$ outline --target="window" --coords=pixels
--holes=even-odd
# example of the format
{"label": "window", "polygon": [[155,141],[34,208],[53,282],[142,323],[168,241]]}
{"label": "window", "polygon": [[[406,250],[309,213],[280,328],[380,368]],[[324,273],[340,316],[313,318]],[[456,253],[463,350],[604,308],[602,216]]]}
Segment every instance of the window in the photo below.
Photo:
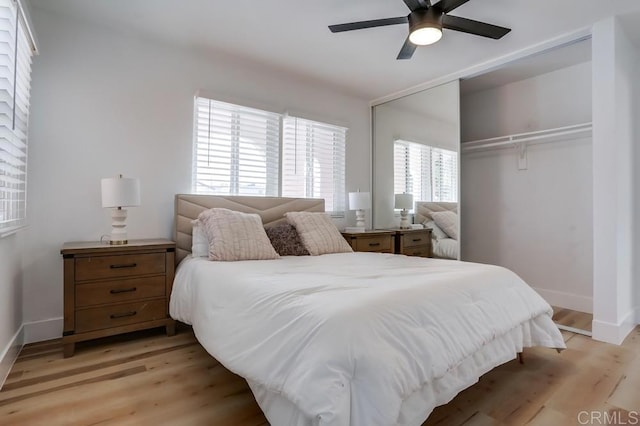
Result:
{"label": "window", "polygon": [[458,152],[452,151],[412,142],[397,140],[394,144],[394,192],[413,194],[416,201],[431,201],[454,202],[458,201],[458,188],[457,175]]}
{"label": "window", "polygon": [[345,212],[345,151],[346,129],[344,128],[294,117],[285,117],[283,125],[284,133],[283,137],[282,180],[282,196],[317,198],[325,198],[325,210],[333,212]]}
{"label": "window", "polygon": [[194,161],[194,192],[199,193],[233,195],[251,195],[278,196],[280,116],[277,114],[198,97],[196,101],[196,111]]}
{"label": "window", "polygon": [[192,190],[196,193],[231,195],[276,196],[324,198],[326,210],[339,215],[345,212],[345,146],[347,129],[337,126],[198,97],[195,102],[195,125]]}
{"label": "window", "polygon": [[27,147],[27,136],[29,109],[31,61],[35,48],[20,5],[10,0],[0,0],[0,235],[24,225],[26,218]]}

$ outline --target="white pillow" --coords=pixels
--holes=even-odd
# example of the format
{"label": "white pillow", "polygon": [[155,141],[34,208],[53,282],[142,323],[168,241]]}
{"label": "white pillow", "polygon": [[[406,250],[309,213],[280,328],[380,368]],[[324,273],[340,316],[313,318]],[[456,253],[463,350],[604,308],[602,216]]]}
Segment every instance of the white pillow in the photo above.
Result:
{"label": "white pillow", "polygon": [[258,260],[276,259],[280,257],[271,244],[263,226],[260,216],[256,214],[243,213],[222,208],[212,208],[201,213],[198,217],[209,240],[209,259],[221,261]]}
{"label": "white pillow", "polygon": [[295,227],[307,251],[312,255],[319,255],[333,253],[353,252],[352,248],[347,242],[329,216],[325,213],[299,212],[289,212],[285,214],[287,221]]}
{"label": "white pillow", "polygon": [[432,217],[436,225],[442,229],[448,236],[456,240],[458,239],[458,218],[457,214],[451,211],[442,211],[438,212],[432,213]]}
{"label": "white pillow", "polygon": [[437,226],[433,220],[425,220],[424,225],[426,228],[430,228],[432,231],[432,237],[437,240],[448,238],[448,236],[441,228]]}
{"label": "white pillow", "polygon": [[209,257],[209,242],[201,224],[198,220],[192,220],[192,247],[191,249],[192,257]]}

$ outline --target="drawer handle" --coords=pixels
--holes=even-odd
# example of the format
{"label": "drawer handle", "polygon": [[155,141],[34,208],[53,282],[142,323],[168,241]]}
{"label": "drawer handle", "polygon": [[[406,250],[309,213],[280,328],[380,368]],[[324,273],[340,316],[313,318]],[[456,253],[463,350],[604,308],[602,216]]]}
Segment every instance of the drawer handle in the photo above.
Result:
{"label": "drawer handle", "polygon": [[369,243],[370,248],[371,247],[380,246],[380,243]]}
{"label": "drawer handle", "polygon": [[120,314],[111,314],[110,317],[112,319],[117,319],[122,318],[135,316],[137,313],[137,311],[130,311],[132,312],[128,312]]}
{"label": "drawer handle", "polygon": [[110,290],[110,293],[113,294],[118,294],[123,293],[134,292],[138,289],[135,287],[131,287],[133,288],[121,289],[114,289]]}
{"label": "drawer handle", "polygon": [[122,264],[110,265],[110,268],[112,269],[116,269],[133,268],[137,266],[137,264],[135,263],[132,263],[128,264]]}
{"label": "drawer handle", "polygon": [[414,239],[411,241],[415,242],[419,242],[422,241],[422,238],[417,238],[419,239]]}

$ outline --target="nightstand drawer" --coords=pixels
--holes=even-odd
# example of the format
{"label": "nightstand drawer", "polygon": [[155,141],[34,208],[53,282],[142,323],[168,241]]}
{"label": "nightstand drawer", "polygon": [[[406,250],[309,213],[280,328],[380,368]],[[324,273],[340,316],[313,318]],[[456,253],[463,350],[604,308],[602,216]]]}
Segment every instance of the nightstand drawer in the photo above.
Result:
{"label": "nightstand drawer", "polygon": [[430,234],[427,230],[423,232],[416,232],[408,233],[403,236],[403,248],[415,247],[418,246],[429,244]]}
{"label": "nightstand drawer", "polygon": [[80,257],[76,259],[75,266],[75,276],[77,281],[124,277],[149,274],[165,274],[165,253],[149,253],[147,254],[136,254],[126,255],[104,256]]}
{"label": "nightstand drawer", "polygon": [[429,257],[429,245],[423,245],[421,246],[416,246],[412,247],[404,248],[402,254],[409,256],[428,257]]}
{"label": "nightstand drawer", "polygon": [[76,333],[80,333],[85,332],[104,329],[148,321],[166,318],[166,299],[163,298],[158,300],[146,301],[94,308],[85,309],[76,311]]}
{"label": "nightstand drawer", "polygon": [[355,242],[355,250],[359,252],[393,252],[393,240],[392,235],[381,235],[383,236],[362,237],[358,237]]}
{"label": "nightstand drawer", "polygon": [[84,283],[76,285],[76,307],[83,307],[107,304],[112,303],[118,303],[149,298],[165,296],[165,275],[160,276],[129,279],[123,279],[115,281]]}

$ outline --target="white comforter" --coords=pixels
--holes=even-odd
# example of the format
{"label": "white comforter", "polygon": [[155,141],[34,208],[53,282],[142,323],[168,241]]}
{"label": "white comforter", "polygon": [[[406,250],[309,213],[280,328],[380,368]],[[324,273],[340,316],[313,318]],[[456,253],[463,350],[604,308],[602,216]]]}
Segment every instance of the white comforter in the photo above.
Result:
{"label": "white comforter", "polygon": [[[506,361],[493,359],[480,349],[500,339],[507,342],[509,355],[513,357],[517,348],[536,345],[564,349],[563,339],[550,318],[551,310],[548,304],[516,275],[505,268],[463,262],[371,253],[350,253],[319,256],[286,257],[276,260],[221,262],[190,258],[181,264],[176,275],[170,309],[172,317],[192,325],[198,339],[208,352],[229,369],[271,392],[287,399],[317,425],[394,425],[400,423],[401,407],[415,393],[422,392],[430,384],[430,392],[438,392],[438,381],[447,375],[470,375],[472,379],[455,377],[465,384],[433,404],[446,402],[485,371],[466,372],[467,361],[491,367]],[[425,417],[434,407],[422,407]],[[519,342],[511,337],[515,329]]]}

